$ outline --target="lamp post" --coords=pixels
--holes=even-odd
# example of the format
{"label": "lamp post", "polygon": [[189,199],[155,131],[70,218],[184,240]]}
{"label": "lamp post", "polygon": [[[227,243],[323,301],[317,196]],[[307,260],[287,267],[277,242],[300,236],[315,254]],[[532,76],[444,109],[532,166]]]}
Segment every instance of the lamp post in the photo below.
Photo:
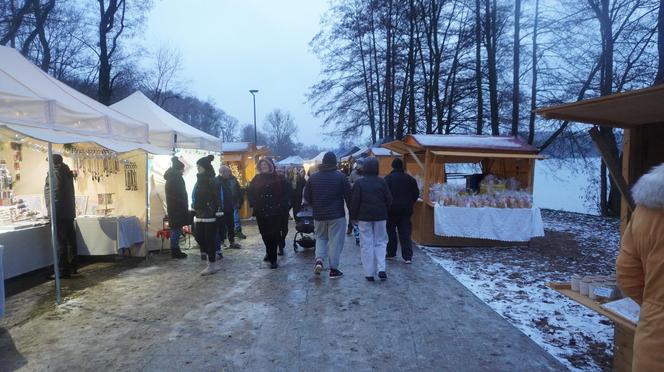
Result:
{"label": "lamp post", "polygon": [[253,98],[253,105],[254,125],[254,143],[256,147],[257,145],[257,132],[256,113],[256,105],[255,94],[259,91],[255,89],[251,89],[253,90],[249,90]]}

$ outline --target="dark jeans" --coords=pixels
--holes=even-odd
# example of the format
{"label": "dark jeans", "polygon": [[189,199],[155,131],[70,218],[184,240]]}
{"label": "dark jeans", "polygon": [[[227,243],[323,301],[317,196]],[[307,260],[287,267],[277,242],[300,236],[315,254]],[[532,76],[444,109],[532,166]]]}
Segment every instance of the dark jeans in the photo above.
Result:
{"label": "dark jeans", "polygon": [[288,233],[288,229],[289,217],[291,216],[287,213],[281,217],[279,222],[280,224],[280,238],[278,246],[280,249],[284,249],[286,245],[285,239],[286,239]]}
{"label": "dark jeans", "polygon": [[224,216],[219,217],[216,219],[217,233],[215,242],[215,246],[217,250],[221,250],[221,243],[224,239],[228,238],[230,243],[234,243],[235,239],[235,232],[234,217],[232,213],[225,213]]}
{"label": "dark jeans", "polygon": [[209,262],[215,262],[216,256],[216,247],[215,245],[217,237],[217,226],[215,222],[195,222],[195,229],[194,233],[195,239],[199,246],[201,253],[205,253]]}
{"label": "dark jeans", "polygon": [[397,250],[397,229],[398,231],[398,240],[401,244],[402,258],[405,260],[411,260],[413,255],[411,236],[412,231],[411,216],[410,214],[403,214],[397,215],[389,214],[387,221],[387,232],[388,236],[387,255],[388,257],[392,257],[396,256]]}
{"label": "dark jeans", "polygon": [[256,218],[259,230],[265,246],[268,260],[272,263],[277,262],[277,252],[281,239],[281,224],[282,216],[266,216],[262,217],[258,216]]}
{"label": "dark jeans", "polygon": [[74,223],[74,219],[57,219],[56,223],[57,227],[57,237],[59,249],[59,265],[63,273],[71,274],[77,270],[78,256]]}

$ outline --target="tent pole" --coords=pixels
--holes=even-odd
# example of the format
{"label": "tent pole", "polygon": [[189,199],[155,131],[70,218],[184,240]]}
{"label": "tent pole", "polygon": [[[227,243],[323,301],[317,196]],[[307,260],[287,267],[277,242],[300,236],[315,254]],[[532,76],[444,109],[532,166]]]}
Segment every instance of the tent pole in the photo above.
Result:
{"label": "tent pole", "polygon": [[149,229],[150,218],[149,213],[149,170],[149,155],[146,151],[145,156],[146,171],[145,174],[145,196],[146,200],[145,209],[145,223],[144,240],[144,244],[146,251],[146,260],[148,260],[150,252],[148,243]]}
{"label": "tent pole", "polygon": [[60,278],[58,249],[57,230],[55,200],[54,179],[55,181],[54,172],[54,168],[52,147],[52,143],[48,141],[48,163],[49,169],[48,173],[49,187],[49,207],[50,211],[51,235],[54,273],[56,292],[56,303],[61,304],[61,293]]}

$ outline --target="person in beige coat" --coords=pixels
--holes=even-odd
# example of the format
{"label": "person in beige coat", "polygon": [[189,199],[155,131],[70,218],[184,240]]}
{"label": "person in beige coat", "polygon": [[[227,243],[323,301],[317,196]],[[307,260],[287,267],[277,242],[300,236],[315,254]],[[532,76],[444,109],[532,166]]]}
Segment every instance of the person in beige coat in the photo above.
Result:
{"label": "person in beige coat", "polygon": [[664,371],[664,164],[661,164],[640,178],[632,189],[632,195],[637,206],[623,234],[620,253],[617,262],[617,276],[619,284],[624,293],[641,305],[640,319],[636,331],[634,343],[633,372]]}

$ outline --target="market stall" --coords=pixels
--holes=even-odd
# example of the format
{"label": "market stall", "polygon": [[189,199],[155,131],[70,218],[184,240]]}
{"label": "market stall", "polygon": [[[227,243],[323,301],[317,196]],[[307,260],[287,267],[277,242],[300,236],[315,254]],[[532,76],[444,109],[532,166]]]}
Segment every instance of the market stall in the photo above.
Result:
{"label": "market stall", "polygon": [[[154,250],[161,249],[162,245],[156,236],[165,228],[166,204],[164,172],[170,167],[172,155],[178,156],[186,166],[183,176],[190,197],[196,180],[196,170],[195,163],[198,158],[211,154],[216,155],[212,165],[217,169],[220,164],[221,140],[218,138],[194,128],[178,119],[160,107],[138,90],[124,99],[112,105],[111,108],[148,124],[151,144],[168,151],[171,155],[154,155],[147,158],[149,206],[148,250]],[[128,220],[122,219],[115,222],[119,230]]]}
{"label": "market stall", "polygon": [[[56,152],[60,152],[69,164],[85,161],[87,165],[77,177],[77,181],[96,182],[121,172],[119,162],[138,156],[144,159],[146,152],[161,153],[159,149],[148,143],[148,126],[101,104],[80,93],[51,77],[28,61],[12,48],[0,47],[0,127],[2,139],[0,154],[2,181],[3,227],[0,231],[0,244],[5,245],[5,262],[11,262],[10,270],[5,266],[5,275],[18,275],[33,269],[36,261],[40,265],[49,265],[56,251],[54,223],[45,219],[44,182],[47,175],[52,174],[52,158],[54,143]],[[84,214],[90,206],[110,203],[91,202],[90,199],[113,191],[94,192],[100,189],[93,187],[83,190],[79,184],[78,213]],[[145,217],[146,205],[127,200],[127,209],[131,208],[132,216]],[[44,246],[52,246],[50,260],[40,252]],[[132,174],[139,178],[135,180],[140,185],[140,171],[136,168]],[[39,255],[44,256],[44,262],[40,261]],[[121,212],[123,208],[116,208],[115,212]],[[44,234],[49,229],[51,234]]]}
{"label": "market stall", "polygon": [[460,135],[408,135],[401,141],[394,141],[381,145],[386,148],[402,155],[406,171],[415,177],[420,187],[421,197],[415,205],[413,217],[413,240],[421,245],[444,246],[496,246],[526,244],[534,237],[544,235],[540,212],[532,203],[535,161],[541,158],[536,149],[515,138],[509,137]]}
{"label": "market stall", "polygon": [[379,162],[379,176],[383,177],[389,174],[392,170],[392,161],[396,158],[401,156],[399,154],[388,149],[380,147],[372,147],[366,150],[367,155],[371,157],[375,157]]}
{"label": "market stall", "polygon": [[[568,120],[574,122],[593,125],[590,134],[622,195],[621,212],[621,233],[625,229],[634,206],[629,191],[632,185],[645,173],[653,167],[664,162],[664,84],[653,87],[621,93],[537,110],[538,114],[547,119]],[[576,277],[567,283],[550,283],[551,287],[571,299],[586,306],[611,319],[614,324],[614,370],[621,372],[632,370],[632,354],[635,328],[638,318],[638,305],[627,299],[617,300],[623,302],[616,305],[611,299],[597,295],[596,290],[587,289],[587,295],[579,288],[572,288],[577,281],[585,279]],[[597,126],[622,129],[624,134],[622,154],[622,162],[611,153],[599,132]],[[607,306],[607,300],[614,303]]]}
{"label": "market stall", "polygon": [[[249,142],[225,142],[222,145],[223,151],[222,155],[223,163],[229,166],[233,174],[237,179],[244,191],[256,173],[256,162],[261,157],[269,155],[270,151],[266,146],[256,146]],[[252,212],[245,194],[244,201],[240,210],[240,217],[244,219],[252,216]]]}

